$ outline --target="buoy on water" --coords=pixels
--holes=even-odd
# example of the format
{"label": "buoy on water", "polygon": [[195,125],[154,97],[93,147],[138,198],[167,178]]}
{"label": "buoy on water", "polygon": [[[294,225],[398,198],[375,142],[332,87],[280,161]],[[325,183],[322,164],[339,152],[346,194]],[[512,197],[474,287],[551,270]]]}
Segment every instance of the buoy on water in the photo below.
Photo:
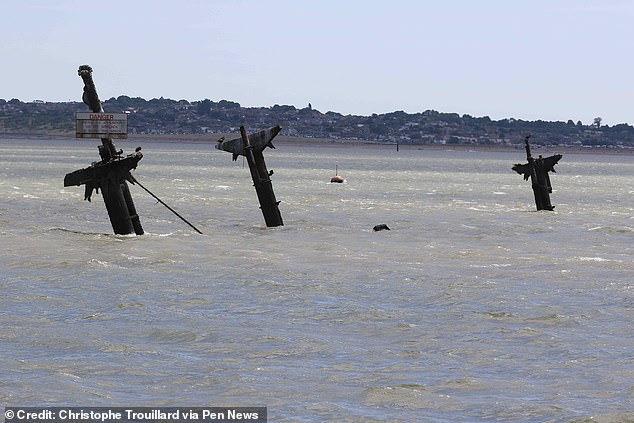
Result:
{"label": "buoy on water", "polygon": [[338,167],[336,164],[336,172],[335,176],[332,177],[330,181],[332,183],[342,183],[344,182],[344,178],[338,175]]}

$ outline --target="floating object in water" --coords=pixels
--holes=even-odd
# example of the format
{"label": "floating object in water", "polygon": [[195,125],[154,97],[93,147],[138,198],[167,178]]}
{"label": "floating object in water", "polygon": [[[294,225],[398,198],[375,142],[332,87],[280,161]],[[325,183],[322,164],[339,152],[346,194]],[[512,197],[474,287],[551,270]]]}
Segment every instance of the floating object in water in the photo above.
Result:
{"label": "floating object in water", "polygon": [[373,227],[373,231],[375,231],[390,230],[390,228],[385,224],[380,224]]}
{"label": "floating object in water", "polygon": [[342,183],[344,182],[344,178],[338,175],[338,167],[336,164],[336,172],[335,176],[332,177],[330,181],[332,183]]}

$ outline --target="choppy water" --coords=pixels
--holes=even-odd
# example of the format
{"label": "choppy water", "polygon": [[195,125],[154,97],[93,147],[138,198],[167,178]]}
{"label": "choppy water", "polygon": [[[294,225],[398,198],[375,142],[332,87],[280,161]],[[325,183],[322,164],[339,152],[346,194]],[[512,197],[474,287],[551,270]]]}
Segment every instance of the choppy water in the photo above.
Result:
{"label": "choppy water", "polygon": [[[496,153],[404,149],[398,154],[389,147],[300,146],[284,144],[266,154],[286,227],[265,229],[247,168],[209,145],[141,142],[145,155],[135,176],[204,231],[198,236],[137,187],[131,187],[147,236],[113,237],[100,194],[84,202],[82,187],[62,188],[63,175],[97,159],[96,142],[1,140],[0,147],[0,405],[268,405],[272,422],[461,421],[632,421],[634,390],[633,306],[634,156],[565,155],[553,177],[555,213],[533,211],[531,186],[509,168],[523,159],[523,151]],[[336,162],[347,179],[346,185],[328,184]],[[376,223],[387,223],[393,231],[371,232]],[[129,151],[136,145],[118,143]]]}

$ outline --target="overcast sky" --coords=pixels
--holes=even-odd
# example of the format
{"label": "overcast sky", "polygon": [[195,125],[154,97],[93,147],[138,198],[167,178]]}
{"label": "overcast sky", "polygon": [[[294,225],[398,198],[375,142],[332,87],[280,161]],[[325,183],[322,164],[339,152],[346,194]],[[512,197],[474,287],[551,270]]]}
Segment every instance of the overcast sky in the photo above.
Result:
{"label": "overcast sky", "polygon": [[247,1],[142,1],[0,0],[0,98],[24,100],[81,101],[82,83],[75,70],[82,64],[91,64],[101,100],[120,95],[196,100],[205,98],[234,100],[247,107],[289,103],[302,108],[309,102],[319,110],[363,115],[400,110],[418,112],[428,109],[495,118],[590,121],[600,115],[606,124],[634,123],[634,0],[584,0],[362,1],[329,0]]}

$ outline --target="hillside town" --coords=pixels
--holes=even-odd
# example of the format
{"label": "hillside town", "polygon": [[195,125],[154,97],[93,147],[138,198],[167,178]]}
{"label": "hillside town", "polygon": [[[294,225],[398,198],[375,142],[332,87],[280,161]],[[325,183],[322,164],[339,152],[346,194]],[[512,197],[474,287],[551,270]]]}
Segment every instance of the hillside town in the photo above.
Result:
{"label": "hillside town", "polygon": [[[516,145],[520,143],[526,133],[531,133],[535,144],[566,146],[600,146],[610,148],[634,148],[634,127],[628,124],[604,125],[599,117],[588,123],[569,121],[527,121],[511,118],[498,120],[455,113],[445,113],[432,110],[412,114],[401,111],[367,116],[345,115],[330,111],[323,113],[309,104],[301,109],[291,105],[275,105],[271,107],[243,107],[238,103],[226,100],[214,101],[208,99],[193,101],[158,98],[149,100],[121,96],[104,101],[105,111],[128,114],[129,134],[209,134],[235,132],[243,122],[253,129],[280,124],[284,129],[284,135],[333,140],[354,140],[374,143]],[[87,110],[82,102],[45,102],[41,101],[23,102],[17,99],[5,100],[0,98],[0,135],[33,134],[72,134],[74,130],[74,113]]]}

